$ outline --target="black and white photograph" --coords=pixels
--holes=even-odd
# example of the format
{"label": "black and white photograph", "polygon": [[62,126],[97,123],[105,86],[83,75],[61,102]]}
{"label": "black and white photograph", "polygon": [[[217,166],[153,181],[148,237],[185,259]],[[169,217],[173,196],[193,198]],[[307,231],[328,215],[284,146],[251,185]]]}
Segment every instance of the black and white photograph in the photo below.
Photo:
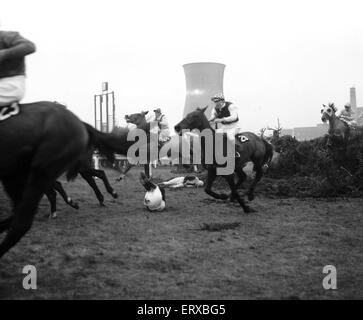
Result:
{"label": "black and white photograph", "polygon": [[222,319],[231,312],[226,301],[257,300],[363,300],[363,3],[358,0],[257,1],[213,0],[102,0],[0,0],[0,300],[116,300],[139,301],[129,307],[135,318],[187,318],[197,315]]}

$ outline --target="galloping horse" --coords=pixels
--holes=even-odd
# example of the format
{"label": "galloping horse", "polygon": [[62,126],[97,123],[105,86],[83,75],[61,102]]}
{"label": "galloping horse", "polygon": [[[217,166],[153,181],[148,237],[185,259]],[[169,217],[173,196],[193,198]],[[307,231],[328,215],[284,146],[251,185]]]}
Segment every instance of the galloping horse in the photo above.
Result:
{"label": "galloping horse", "polygon": [[329,135],[328,146],[331,147],[335,144],[340,144],[344,148],[346,148],[349,139],[353,138],[357,135],[363,133],[363,127],[357,126],[350,126],[344,121],[339,118],[335,114],[337,110],[334,103],[329,103],[328,106],[323,104],[323,109],[321,109],[321,114],[322,114],[321,118],[322,122],[329,122],[329,132],[328,130]]}
{"label": "galloping horse", "polygon": [[[148,111],[143,111],[140,113],[136,113],[128,115],[125,115],[126,122],[134,124],[138,129],[144,130],[147,136],[148,141],[147,148],[147,155],[148,163],[144,165],[145,173],[148,178],[150,177],[149,171],[150,167],[150,146],[151,148],[150,140],[150,136],[152,128],[150,127],[151,123],[147,121],[146,117],[145,117],[148,113]],[[165,147],[168,149],[167,156],[170,157],[172,156],[172,151],[178,149],[179,160],[182,159],[182,154],[183,156],[182,150],[183,146],[186,147],[187,140],[182,137],[177,135],[173,136],[167,141],[162,144],[158,144],[159,151],[161,147]],[[132,164],[128,163],[127,167],[125,169],[118,179],[121,180],[124,175],[132,168]],[[192,145],[190,145],[189,159],[192,159]],[[154,133],[157,134],[157,132]]]}
{"label": "galloping horse", "polygon": [[[256,175],[254,181],[251,185],[248,194],[249,201],[254,199],[254,190],[256,185],[262,176],[262,169],[264,165],[268,165],[272,158],[273,154],[273,147],[265,140],[250,132],[242,132],[237,135],[245,138],[243,143],[240,139],[235,139],[235,148],[241,157],[234,157],[234,172],[238,175],[239,179],[237,186],[234,181],[234,174],[224,175],[228,183],[231,190],[231,197],[237,200],[243,209],[245,213],[254,211],[246,205],[243,199],[238,194],[237,189],[246,178],[246,174],[242,170],[244,165],[249,161],[253,162]],[[182,134],[182,130],[190,130],[197,129],[201,132],[206,129],[211,130],[214,143],[216,139],[216,131],[211,127],[207,118],[204,113],[206,108],[196,110],[186,115],[184,119],[175,126],[175,130],[178,134]],[[205,154],[206,140],[201,138],[202,164],[208,169],[208,177],[205,189],[206,193],[217,199],[227,199],[228,195],[215,193],[211,189],[217,174],[216,169],[221,166],[216,163],[216,152],[213,153],[213,164],[206,164]],[[225,133],[223,134],[223,149],[229,142]]]}
{"label": "galloping horse", "polygon": [[127,151],[121,143],[127,139],[121,139],[99,132],[89,125],[82,122],[71,112],[62,105],[47,101],[20,105],[21,113],[0,123],[0,179],[13,204],[13,214],[0,222],[0,233],[8,231],[0,246],[0,258],[21,239],[31,227],[35,215],[41,198],[46,192],[50,190],[59,176],[77,164],[81,157],[89,146],[93,146],[112,161],[114,151],[125,155]]}
{"label": "galloping horse", "polygon": [[[97,185],[95,181],[94,177],[97,177],[102,180],[107,191],[113,198],[117,198],[118,196],[117,192],[113,189],[109,182],[104,170],[97,169],[93,168],[92,158],[95,148],[90,146],[86,151],[81,157],[77,164],[72,167],[69,171],[67,175],[67,180],[72,180],[76,178],[78,174],[86,181],[93,190],[98,200],[101,207],[105,206],[104,203],[104,197]],[[57,211],[56,201],[57,193],[59,193],[68,205],[75,209],[79,209],[78,204],[73,201],[67,194],[62,185],[60,181],[56,181],[56,182],[50,190],[45,193],[50,203],[51,208],[49,216],[51,218],[55,218],[57,215],[56,211]]]}

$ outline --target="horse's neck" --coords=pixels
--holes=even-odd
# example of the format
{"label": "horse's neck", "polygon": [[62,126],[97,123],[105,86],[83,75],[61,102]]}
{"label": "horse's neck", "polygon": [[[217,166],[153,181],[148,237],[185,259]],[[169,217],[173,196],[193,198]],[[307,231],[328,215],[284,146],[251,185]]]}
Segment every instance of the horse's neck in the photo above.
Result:
{"label": "horse's neck", "polygon": [[[203,139],[200,138],[201,154],[201,160],[202,164],[205,164],[205,151],[206,145],[205,140],[206,140],[205,138]],[[209,122],[206,122],[206,124],[204,129],[202,129],[202,131],[207,129],[211,130],[212,134],[212,138],[213,146],[212,146],[214,149],[215,141],[215,137],[216,133],[215,129],[214,129],[210,126]],[[210,147],[210,145],[206,146],[209,147]]]}
{"label": "horse's neck", "polygon": [[339,126],[339,122],[341,121],[338,117],[334,116],[330,117],[329,118],[329,127],[331,132],[335,132],[333,131],[336,130]]}

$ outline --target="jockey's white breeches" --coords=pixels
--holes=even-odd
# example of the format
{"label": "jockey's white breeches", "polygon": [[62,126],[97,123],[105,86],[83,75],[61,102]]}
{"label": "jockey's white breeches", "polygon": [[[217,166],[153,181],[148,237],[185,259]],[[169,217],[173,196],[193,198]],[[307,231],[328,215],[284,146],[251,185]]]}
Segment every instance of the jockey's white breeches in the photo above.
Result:
{"label": "jockey's white breeches", "polygon": [[0,106],[6,106],[19,101],[24,97],[25,91],[25,77],[24,75],[20,75],[18,76],[8,77],[4,78],[0,78]]}

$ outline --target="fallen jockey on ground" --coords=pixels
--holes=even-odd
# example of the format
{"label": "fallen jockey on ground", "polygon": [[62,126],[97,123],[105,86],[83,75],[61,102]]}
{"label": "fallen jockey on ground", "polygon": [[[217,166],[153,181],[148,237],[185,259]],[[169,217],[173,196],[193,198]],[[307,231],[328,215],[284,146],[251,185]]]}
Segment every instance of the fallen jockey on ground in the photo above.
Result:
{"label": "fallen jockey on ground", "polygon": [[204,186],[204,182],[202,181],[197,177],[192,175],[190,175],[183,177],[184,176],[174,178],[168,181],[163,182],[159,184],[159,186],[173,188],[192,187],[200,187]]}
{"label": "fallen jockey on ground", "polygon": [[162,211],[165,209],[166,203],[165,189],[161,187],[160,187],[147,178],[144,172],[140,172],[140,181],[141,183],[144,187],[147,192],[146,193],[144,199],[144,205],[148,210],[152,212],[155,211]]}

